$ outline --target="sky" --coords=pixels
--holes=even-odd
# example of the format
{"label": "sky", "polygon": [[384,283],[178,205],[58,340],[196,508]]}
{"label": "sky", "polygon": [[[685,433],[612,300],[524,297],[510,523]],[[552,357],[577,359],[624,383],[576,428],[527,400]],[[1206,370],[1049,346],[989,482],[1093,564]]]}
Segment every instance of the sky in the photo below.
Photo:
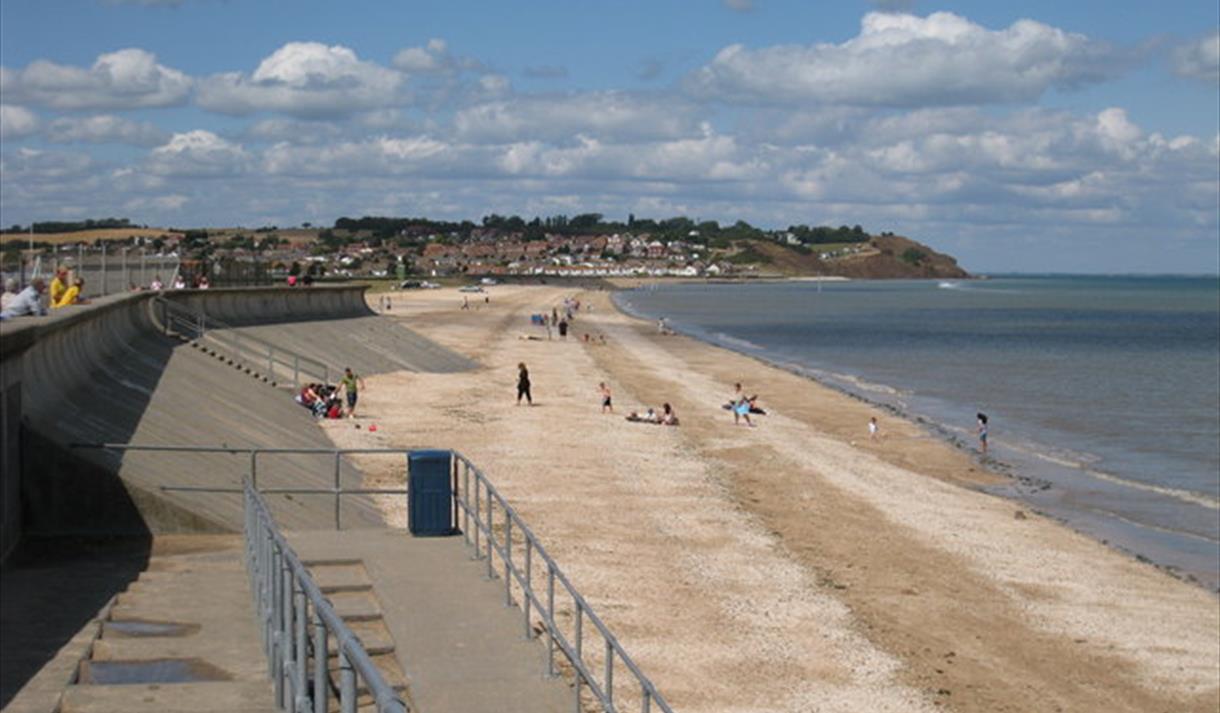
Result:
{"label": "sky", "polygon": [[1220,273],[1220,10],[1215,0],[1027,0],[1023,2],[736,0],[373,1],[269,0],[5,0],[0,5],[0,226],[114,216],[160,227],[331,225],[337,217],[372,215],[478,220],[491,213],[539,216],[596,212],[613,219],[687,217],[772,227],[845,224],[906,235],[952,255],[975,272]]}

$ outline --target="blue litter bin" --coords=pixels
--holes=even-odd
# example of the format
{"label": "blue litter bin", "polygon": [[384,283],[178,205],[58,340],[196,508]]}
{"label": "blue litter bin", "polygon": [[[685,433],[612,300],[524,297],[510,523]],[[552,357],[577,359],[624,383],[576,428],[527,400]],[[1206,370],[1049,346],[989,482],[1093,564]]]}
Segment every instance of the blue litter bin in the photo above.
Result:
{"label": "blue litter bin", "polygon": [[408,456],[408,528],[411,534],[417,536],[442,536],[454,534],[456,530],[453,511],[452,452],[447,450],[421,450],[411,452]]}

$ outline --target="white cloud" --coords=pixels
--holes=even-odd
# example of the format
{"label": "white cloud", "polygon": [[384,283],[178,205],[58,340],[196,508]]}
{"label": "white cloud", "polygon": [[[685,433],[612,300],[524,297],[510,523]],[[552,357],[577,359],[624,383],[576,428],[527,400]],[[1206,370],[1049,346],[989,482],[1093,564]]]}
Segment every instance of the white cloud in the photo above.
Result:
{"label": "white cloud", "polygon": [[47,140],[57,143],[115,143],[139,146],[156,146],[165,142],[168,134],[152,124],[145,122],[136,122],[112,115],[98,115],[82,118],[62,117],[51,122],[46,129]]}
{"label": "white cloud", "polygon": [[567,95],[520,96],[507,100],[481,104],[458,111],[453,122],[458,135],[465,140],[484,142],[504,142],[534,139],[561,141],[580,134],[612,140],[633,141],[688,136],[698,131],[698,124],[693,106],[671,98],[616,92],[592,92]]}
{"label": "white cloud", "polygon": [[26,108],[14,105],[0,104],[0,140],[16,139],[32,135],[37,132],[39,123],[37,116]]}
{"label": "white cloud", "polygon": [[46,60],[37,60],[21,70],[3,69],[0,73],[0,90],[8,100],[65,110],[118,110],[170,106],[185,103],[193,82],[186,74],[157,63],[155,55],[138,48],[129,48],[99,56],[89,69],[57,64]]}
{"label": "white cloud", "polygon": [[263,60],[252,74],[228,73],[212,76],[200,83],[197,101],[202,108],[226,114],[239,115],[268,111],[303,117],[341,116],[398,104],[402,101],[401,90],[404,79],[400,73],[373,63],[360,60],[352,49],[341,46],[329,46],[314,42],[293,42],[285,45]]}
{"label": "white cloud", "polygon": [[1018,102],[1033,100],[1052,88],[1069,88],[1103,79],[1115,68],[1116,56],[1111,49],[1082,35],[1068,32],[1030,20],[1019,20],[1006,29],[993,31],[946,11],[923,18],[911,15],[873,12],[863,17],[860,35],[841,44],[785,45],[752,50],[736,43],[721,50],[711,62],[687,77],[686,87],[695,96],[732,102],[767,104],[816,103],[903,107]]}
{"label": "white cloud", "polygon": [[1203,81],[1215,87],[1220,81],[1220,30],[1213,30],[1212,32],[1197,40],[1182,45],[1175,50],[1173,57],[1173,69],[1178,75]]}
{"label": "white cloud", "polygon": [[397,53],[391,62],[394,67],[410,74],[448,74],[464,71],[482,71],[485,67],[479,62],[471,58],[454,56],[449,50],[447,44],[443,39],[433,38],[421,47],[405,48]]}
{"label": "white cloud", "polygon": [[187,177],[206,177],[239,175],[247,169],[250,157],[242,146],[230,142],[208,131],[196,130],[173,135],[169,142],[153,150],[147,161],[148,170],[157,175]]}

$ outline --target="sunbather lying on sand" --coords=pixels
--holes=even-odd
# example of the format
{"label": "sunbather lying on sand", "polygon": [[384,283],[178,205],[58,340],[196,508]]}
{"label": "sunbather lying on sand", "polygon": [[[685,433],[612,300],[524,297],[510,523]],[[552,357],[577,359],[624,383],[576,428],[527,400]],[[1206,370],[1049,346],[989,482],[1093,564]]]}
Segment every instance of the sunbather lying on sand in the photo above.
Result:
{"label": "sunbather lying on sand", "polygon": [[649,407],[643,414],[633,411],[626,416],[626,420],[633,422],[649,423],[663,425],[675,426],[679,425],[679,419],[669,403],[664,403],[662,409],[662,413],[659,414]]}

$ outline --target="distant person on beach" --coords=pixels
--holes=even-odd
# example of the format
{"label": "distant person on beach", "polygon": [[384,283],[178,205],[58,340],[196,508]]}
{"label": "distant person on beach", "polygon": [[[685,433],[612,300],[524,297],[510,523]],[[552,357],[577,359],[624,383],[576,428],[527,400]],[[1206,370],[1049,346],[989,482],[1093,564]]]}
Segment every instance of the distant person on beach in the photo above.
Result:
{"label": "distant person on beach", "polygon": [[0,312],[0,319],[9,319],[15,317],[47,314],[47,308],[42,302],[41,296],[46,290],[46,282],[41,278],[34,278],[29,285],[11,300],[8,307]]}
{"label": "distant person on beach", "polygon": [[365,388],[365,384],[360,376],[354,374],[350,367],[345,368],[344,375],[340,380],[340,387],[346,394],[346,398],[349,418],[354,418],[358,399],[359,390]]}
{"label": "distant person on beach", "polygon": [[568,329],[568,324],[567,320],[561,318],[558,324],[558,329],[561,340],[566,340]]}
{"label": "distant person on beach", "polygon": [[524,362],[518,363],[517,400],[516,402],[518,406],[523,396],[526,398],[528,404],[532,407],[531,383],[528,370]]}
{"label": "distant person on beach", "polygon": [[749,399],[743,397],[734,404],[733,409],[735,424],[739,424],[742,418],[748,427],[755,427],[750,418],[751,404]]}
{"label": "distant person on beach", "polygon": [[662,405],[662,414],[659,423],[662,425],[675,426],[679,425],[679,421],[673,409],[670,404],[667,402]]}
{"label": "distant person on beach", "polygon": [[612,398],[612,393],[610,387],[604,382],[600,382],[598,387],[601,398],[602,413],[613,413]]}
{"label": "distant person on beach", "polygon": [[879,436],[879,426],[876,417],[874,416],[870,418],[868,426],[870,440],[876,440]]}
{"label": "distant person on beach", "polygon": [[977,433],[981,448],[982,455],[986,456],[988,451],[988,416],[980,411],[977,415]]}

